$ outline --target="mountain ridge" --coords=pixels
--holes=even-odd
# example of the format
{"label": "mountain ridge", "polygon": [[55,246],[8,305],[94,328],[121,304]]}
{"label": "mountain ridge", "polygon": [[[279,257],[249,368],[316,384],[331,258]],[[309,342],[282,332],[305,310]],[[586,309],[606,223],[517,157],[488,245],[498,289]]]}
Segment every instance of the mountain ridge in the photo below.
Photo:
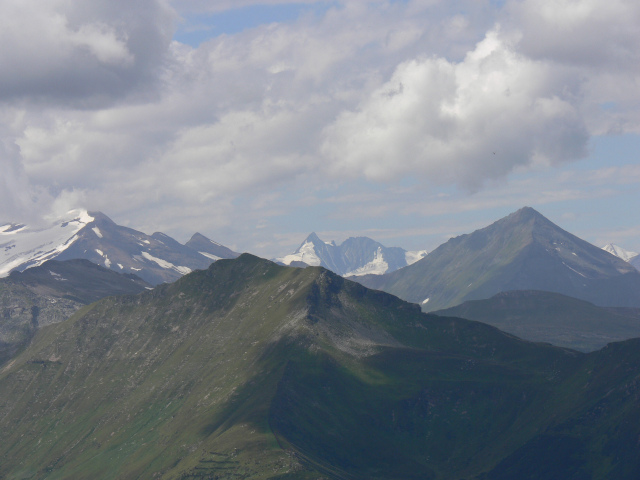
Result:
{"label": "mountain ridge", "polygon": [[378,275],[387,272],[394,271],[416,261],[425,255],[427,251],[407,251],[399,247],[387,247],[367,237],[350,237],[338,246],[335,241],[327,242],[322,239],[313,231],[292,254],[273,259],[277,263],[300,266],[304,264],[311,266],[322,266],[342,276],[348,277],[370,274]]}
{"label": "mountain ridge", "polygon": [[437,315],[459,317],[482,322],[491,325],[521,338],[537,342],[547,342],[554,345],[586,352],[599,350],[610,343],[640,337],[640,308],[600,307],[588,302],[556,293],[530,290],[503,291],[488,299],[467,301],[459,305],[442,310],[433,311]]}
{"label": "mountain ridge", "polygon": [[[172,281],[193,270],[206,268],[218,258],[237,256],[235,252],[222,246],[219,247],[219,256],[206,255],[178,242],[164,233],[158,232],[148,235],[128,227],[119,226],[103,213],[76,209],[68,212],[45,228],[31,228],[25,225],[15,226],[8,224],[0,227],[0,247],[4,247],[4,251],[0,254],[0,275],[8,275],[11,270],[24,270],[50,259],[67,260],[77,258],[84,258],[112,270],[122,273],[134,273],[153,284]],[[202,235],[201,243],[208,239]]]}

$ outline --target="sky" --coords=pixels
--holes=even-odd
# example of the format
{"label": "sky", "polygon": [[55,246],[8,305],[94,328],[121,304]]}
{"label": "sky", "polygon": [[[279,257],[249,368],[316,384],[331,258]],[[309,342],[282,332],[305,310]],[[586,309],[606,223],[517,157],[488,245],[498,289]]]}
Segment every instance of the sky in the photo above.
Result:
{"label": "sky", "polygon": [[0,0],[0,221],[42,224],[75,207],[104,212],[116,222],[150,234],[159,230],[183,242],[197,231],[238,251],[247,251],[269,258],[292,252],[311,231],[338,243],[352,236],[368,236],[388,246],[432,250],[450,238],[485,226],[522,207],[529,205],[563,228],[599,246],[611,242],[640,253],[640,2],[633,0],[351,0],[347,1],[225,0]]}

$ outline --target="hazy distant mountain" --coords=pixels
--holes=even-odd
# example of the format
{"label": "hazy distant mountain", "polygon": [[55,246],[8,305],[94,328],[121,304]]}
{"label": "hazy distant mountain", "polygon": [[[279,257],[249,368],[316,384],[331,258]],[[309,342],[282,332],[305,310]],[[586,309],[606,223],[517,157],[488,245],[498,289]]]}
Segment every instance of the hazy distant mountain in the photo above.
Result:
{"label": "hazy distant mountain", "polygon": [[612,342],[640,337],[640,308],[606,307],[599,307],[588,302],[556,293],[537,291],[511,291],[499,293],[489,299],[468,301],[457,306],[433,312],[438,315],[464,318],[489,324],[524,339],[551,344],[583,351],[595,351]]}
{"label": "hazy distant mountain", "polygon": [[518,290],[539,290],[559,293],[591,302],[601,306],[640,307],[640,273],[626,262],[561,229],[532,208],[525,207],[485,228],[451,239],[414,264],[386,275],[361,277],[356,280],[369,287],[386,291],[406,300],[421,304],[425,310],[431,311],[454,306],[468,300],[485,299],[503,291]]}
{"label": "hazy distant mountain", "polygon": [[195,233],[185,245],[186,246],[213,260],[235,258],[239,256],[240,254],[231,250],[229,248],[211,240],[199,233]]}
{"label": "hazy distant mountain", "polygon": [[303,265],[322,266],[342,276],[380,275],[387,272],[391,272],[415,262],[426,255],[427,251],[407,251],[398,247],[387,247],[367,237],[351,237],[339,245],[321,240],[315,233],[311,233],[294,253],[273,260],[286,265],[299,266]]}
{"label": "hazy distant mountain", "polygon": [[[192,270],[207,268],[213,260],[210,255],[205,255],[187,246],[181,244],[167,235],[157,232],[150,236],[130,228],[117,225],[105,215],[99,212],[88,212],[84,210],[72,210],[63,217],[53,222],[46,228],[34,228],[24,225],[8,224],[0,227],[0,269],[0,276],[8,275],[11,270],[23,270],[55,258],[61,260],[84,258],[112,270],[122,273],[135,273],[151,284],[173,281]],[[207,239],[198,237],[197,241],[201,243]]]}
{"label": "hazy distant mountain", "polygon": [[418,307],[384,293],[370,290],[321,268],[292,269],[245,254],[234,260],[226,260],[135,297],[113,297],[97,302],[67,321],[42,328],[27,348],[0,371],[0,478],[234,478],[284,480],[330,480],[579,479],[639,478],[639,402],[640,340],[611,345],[591,355],[525,341],[478,322],[423,314]]}
{"label": "hazy distant mountain", "polygon": [[78,259],[66,261],[49,260],[40,266],[31,268],[23,272],[14,271],[8,277],[0,279],[0,363],[12,355],[31,338],[39,327],[66,320],[82,306],[111,295],[134,294],[144,291],[151,286],[135,275],[117,273],[99,266],[85,259]]}
{"label": "hazy distant mountain", "polygon": [[628,251],[614,244],[610,243],[610,244],[605,245],[602,249],[620,258],[625,261],[630,262],[634,258],[638,256],[637,252]]}

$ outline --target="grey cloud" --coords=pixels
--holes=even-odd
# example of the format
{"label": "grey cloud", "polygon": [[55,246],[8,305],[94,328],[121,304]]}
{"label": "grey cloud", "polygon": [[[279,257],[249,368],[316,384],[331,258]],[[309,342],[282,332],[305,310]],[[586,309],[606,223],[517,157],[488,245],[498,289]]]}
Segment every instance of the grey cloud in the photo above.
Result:
{"label": "grey cloud", "polygon": [[135,2],[120,0],[71,1],[53,0],[46,2],[1,0],[0,6],[0,62],[3,66],[0,76],[0,101],[43,102],[50,104],[80,107],[97,107],[133,94],[147,92],[150,84],[155,83],[173,32],[174,12],[160,0],[142,0]]}

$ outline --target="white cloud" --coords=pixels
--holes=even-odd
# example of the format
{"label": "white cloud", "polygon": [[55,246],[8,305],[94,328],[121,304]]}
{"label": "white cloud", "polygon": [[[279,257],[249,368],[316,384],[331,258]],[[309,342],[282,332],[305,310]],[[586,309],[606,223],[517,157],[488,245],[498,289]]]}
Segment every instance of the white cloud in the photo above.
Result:
{"label": "white cloud", "polygon": [[354,111],[343,112],[327,130],[323,151],[332,160],[329,169],[337,174],[362,175],[375,181],[408,175],[428,176],[436,183],[451,182],[476,190],[484,180],[504,176],[516,167],[543,162],[551,165],[585,156],[588,133],[576,106],[565,93],[565,73],[518,54],[515,42],[501,35],[499,30],[493,30],[459,64],[440,58],[426,58],[413,60],[400,64],[389,82],[380,87]]}

